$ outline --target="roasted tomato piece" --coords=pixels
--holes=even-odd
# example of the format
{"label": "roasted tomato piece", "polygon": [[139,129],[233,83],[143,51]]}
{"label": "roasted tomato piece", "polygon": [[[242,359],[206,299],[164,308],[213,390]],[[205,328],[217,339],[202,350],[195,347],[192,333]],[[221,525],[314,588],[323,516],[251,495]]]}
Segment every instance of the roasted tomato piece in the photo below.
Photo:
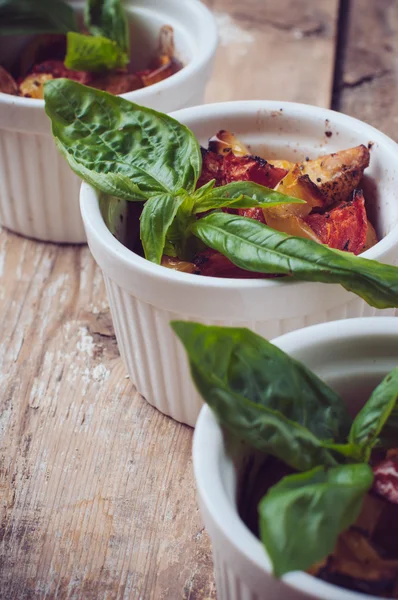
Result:
{"label": "roasted tomato piece", "polygon": [[286,170],[275,167],[263,159],[257,156],[236,156],[231,152],[224,156],[224,162],[223,167],[225,182],[228,183],[236,181],[251,181],[269,188],[274,188],[283,178],[287,174]]}
{"label": "roasted tomato piece", "polygon": [[373,487],[373,491],[380,496],[384,497],[386,499],[391,503],[398,504],[398,457],[394,457],[382,461],[373,467],[374,478]]}
{"label": "roasted tomato piece", "polygon": [[18,86],[15,80],[7,70],[0,66],[0,92],[13,95],[18,95]]}
{"label": "roasted tomato piece", "polygon": [[254,208],[243,209],[239,209],[238,212],[239,215],[245,217],[254,219],[265,224],[265,221],[263,209],[258,207],[252,207]]}
{"label": "roasted tomato piece", "polygon": [[197,254],[193,261],[199,271],[200,275],[224,278],[273,278],[278,277],[281,275],[259,273],[248,271],[241,269],[232,263],[230,260],[220,253],[212,249],[209,249]]}
{"label": "roasted tomato piece", "polygon": [[306,219],[307,223],[320,239],[322,243],[328,245],[329,247],[354,253],[356,255],[361,253],[365,247],[367,235],[367,218],[363,194],[361,190],[354,190],[353,197],[351,201],[341,203],[333,209],[323,214],[310,214]]}
{"label": "roasted tomato piece", "polygon": [[198,181],[197,186],[199,188],[210,181],[214,179],[216,180],[216,186],[223,185],[224,181],[223,178],[223,157],[218,154],[205,149],[201,147],[202,157],[202,169],[200,177]]}
{"label": "roasted tomato piece", "polygon": [[212,179],[216,179],[216,186],[223,185],[237,181],[252,181],[269,188],[274,188],[287,173],[286,170],[275,167],[260,157],[248,155],[244,156],[236,156],[230,151],[225,154],[221,154],[208,150],[202,149],[202,170],[197,187],[200,187]]}
{"label": "roasted tomato piece", "polygon": [[318,188],[322,192],[326,205],[330,205],[336,202],[346,200],[358,186],[363,175],[364,170],[369,166],[370,154],[368,149],[363,144],[356,147],[344,150],[312,160],[304,161],[300,166],[302,173],[308,175],[311,180]]}
{"label": "roasted tomato piece", "polygon": [[32,70],[32,73],[37,74],[45,74],[43,73],[51,74],[53,78],[65,78],[73,80],[86,85],[90,84],[94,78],[93,74],[86,71],[74,71],[66,68],[62,60],[49,60],[35,65]]}

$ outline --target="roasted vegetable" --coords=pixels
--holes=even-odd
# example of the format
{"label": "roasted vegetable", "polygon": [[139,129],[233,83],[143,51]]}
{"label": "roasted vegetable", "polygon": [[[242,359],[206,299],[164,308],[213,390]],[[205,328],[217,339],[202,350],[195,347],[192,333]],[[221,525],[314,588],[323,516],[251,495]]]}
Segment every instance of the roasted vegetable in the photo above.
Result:
{"label": "roasted vegetable", "polygon": [[224,130],[219,130],[216,135],[209,139],[209,150],[216,153],[221,154],[227,154],[231,152],[236,156],[246,156],[250,154],[249,149],[233,134],[228,131]]}
{"label": "roasted vegetable", "polygon": [[354,189],[358,187],[364,171],[369,165],[370,155],[369,150],[363,145],[362,145],[320,157],[314,160],[306,160],[300,165],[300,169],[303,175],[307,175],[322,194],[325,204],[329,206],[335,202],[346,200],[352,193]]}
{"label": "roasted vegetable", "polygon": [[270,164],[265,160],[257,156],[248,155],[242,156],[235,156],[231,151],[225,154],[221,154],[202,149],[202,171],[197,186],[198,188],[213,179],[216,179],[216,186],[225,184],[236,181],[251,181],[269,188],[274,188],[278,183],[286,174],[286,170],[277,168]]}
{"label": "roasted vegetable", "polygon": [[[252,181],[269,188],[274,188],[286,174],[285,170],[274,167],[265,160],[257,156],[247,155],[249,156],[235,156],[232,152],[224,156],[223,165],[223,172],[225,183],[229,183],[233,181]],[[297,197],[284,191],[277,189],[280,193]]]}
{"label": "roasted vegetable", "polygon": [[161,265],[167,268],[187,273],[194,273],[198,274],[199,271],[194,263],[179,260],[178,258],[175,258],[164,255],[161,261]]}
{"label": "roasted vegetable", "polygon": [[223,165],[223,156],[212,151],[201,148],[202,158],[202,166],[201,173],[199,179],[197,183],[197,188],[200,188],[207,183],[214,179],[216,186],[220,186],[224,184]]}
{"label": "roasted vegetable", "polygon": [[0,92],[13,95],[18,95],[18,86],[16,82],[9,72],[0,66]]}
{"label": "roasted vegetable", "polygon": [[44,99],[44,84],[48,81],[52,80],[53,76],[49,73],[38,73],[28,75],[21,83],[19,87],[20,95],[25,97],[39,99]]}
{"label": "roasted vegetable", "polygon": [[398,459],[388,458],[376,465],[373,469],[375,475],[373,489],[377,494],[383,497],[393,504],[398,504]]}
{"label": "roasted vegetable", "polygon": [[223,255],[216,251],[209,249],[196,255],[193,261],[199,274],[205,276],[210,276],[224,278],[271,278],[278,277],[278,275],[250,272],[239,268]]}
{"label": "roasted vegetable", "polygon": [[262,208],[255,207],[255,208],[242,209],[238,209],[238,214],[247,218],[251,218],[259,221],[265,224],[264,211]]}
{"label": "roasted vegetable", "polygon": [[330,211],[323,214],[312,213],[306,218],[306,222],[316,234],[322,242],[330,247],[351,252],[357,255],[364,251],[367,238],[367,229],[368,225],[363,194],[362,190],[355,190],[351,201],[341,203]]}
{"label": "roasted vegetable", "polygon": [[111,71],[103,74],[98,74],[90,84],[90,86],[98,89],[103,90],[115,95],[119,95],[142,88],[142,82],[139,76],[133,73],[128,73],[124,71],[119,72],[117,71]]}
{"label": "roasted vegetable", "polygon": [[171,57],[168,61],[164,64],[155,69],[136,72],[142,81],[142,82],[145,87],[152,85],[166,79],[172,75],[178,72],[182,67],[181,63]]}
{"label": "roasted vegetable", "polygon": [[91,84],[94,76],[93,74],[87,71],[77,71],[68,69],[62,60],[48,60],[35,65],[32,70],[32,74],[51,74],[53,79],[61,78],[65,78],[73,80],[86,85]]}
{"label": "roasted vegetable", "polygon": [[274,210],[272,209],[268,209],[264,212],[266,216],[266,224],[270,227],[278,231],[291,235],[311,240],[321,244],[321,241],[312,228],[302,218],[295,215],[287,216],[282,216],[278,215],[278,209]]}

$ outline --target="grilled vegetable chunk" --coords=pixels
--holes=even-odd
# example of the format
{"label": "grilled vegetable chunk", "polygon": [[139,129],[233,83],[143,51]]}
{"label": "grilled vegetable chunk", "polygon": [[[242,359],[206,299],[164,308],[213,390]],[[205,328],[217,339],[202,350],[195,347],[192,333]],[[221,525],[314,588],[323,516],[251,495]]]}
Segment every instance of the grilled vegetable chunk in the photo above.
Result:
{"label": "grilled vegetable chunk", "polygon": [[27,76],[22,82],[19,87],[20,95],[25,97],[39,99],[44,99],[44,84],[50,80],[54,78],[50,73],[46,73],[36,74],[34,73]]}
{"label": "grilled vegetable chunk", "polygon": [[369,151],[363,144],[359,146],[320,157],[314,160],[304,161],[300,166],[301,174],[308,175],[311,180],[317,187],[322,194],[326,205],[329,206],[336,202],[345,200],[350,196],[354,189],[358,187],[364,171],[369,165],[370,155]]}
{"label": "grilled vegetable chunk", "polygon": [[216,135],[212,137],[209,141],[209,150],[216,153],[221,154],[226,154],[232,152],[236,156],[246,156],[250,154],[249,149],[232,133],[228,131],[224,130],[219,130]]}
{"label": "grilled vegetable chunk", "polygon": [[361,190],[355,190],[353,194],[352,200],[340,204],[328,212],[321,214],[312,213],[305,220],[322,242],[332,248],[349,251],[357,255],[364,250],[367,238],[367,231],[368,225],[366,213],[364,197]]}
{"label": "grilled vegetable chunk", "polygon": [[202,172],[197,185],[198,188],[214,178],[216,181],[216,186],[224,185],[236,181],[252,181],[269,188],[274,188],[287,173],[286,170],[275,167],[262,158],[250,155],[244,156],[236,156],[231,152],[222,155],[211,151],[202,149]]}
{"label": "grilled vegetable chunk", "polygon": [[18,95],[18,87],[16,82],[12,76],[0,65],[0,92],[13,95]]}
{"label": "grilled vegetable chunk", "polygon": [[200,275],[224,278],[242,278],[246,279],[259,278],[271,278],[278,277],[278,275],[251,272],[241,269],[235,265],[228,259],[220,253],[212,249],[208,249],[196,255],[194,259],[194,263]]}
{"label": "grilled vegetable chunk", "polygon": [[269,188],[274,188],[287,173],[285,170],[275,167],[260,157],[251,155],[238,157],[229,152],[224,158],[223,170],[224,172],[225,183],[229,183],[233,181],[252,181]]}

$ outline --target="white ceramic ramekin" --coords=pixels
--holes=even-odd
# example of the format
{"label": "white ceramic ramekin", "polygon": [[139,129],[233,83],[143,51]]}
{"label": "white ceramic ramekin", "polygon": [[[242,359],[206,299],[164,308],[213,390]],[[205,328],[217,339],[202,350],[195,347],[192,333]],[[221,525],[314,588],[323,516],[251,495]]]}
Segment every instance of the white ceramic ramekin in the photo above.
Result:
{"label": "white ceramic ramekin", "polygon": [[[64,243],[84,243],[86,239],[78,205],[80,181],[71,171],[65,161],[58,152],[52,139],[50,123],[44,112],[44,101],[12,96],[0,92],[0,224],[17,233],[40,240]],[[214,20],[209,10],[198,0],[127,0],[126,9],[132,17],[131,51],[139,68],[144,68],[147,60],[156,49],[160,27],[166,24],[173,26],[177,55],[187,64],[182,70],[171,77],[152,86],[122,95],[133,102],[166,112],[203,102],[205,86],[210,76],[217,44],[217,33]],[[0,64],[11,54],[11,50],[17,50],[21,43],[21,39],[16,39],[7,44],[3,44],[0,53]],[[83,1],[70,2],[78,10],[82,9]]]}
{"label": "white ceramic ramekin", "polygon": [[[193,461],[199,502],[203,521],[211,538],[218,600],[258,600],[265,597],[274,600],[375,600],[374,596],[353,592],[323,582],[303,572],[289,573],[280,581],[271,576],[270,561],[261,543],[245,525],[238,514],[237,503],[239,484],[245,471],[247,476],[249,459],[252,453],[244,444],[233,444],[229,435],[223,432],[209,408],[205,406],[202,410],[196,426],[193,447]],[[274,344],[293,357],[301,361],[341,394],[353,413],[357,412],[383,377],[398,365],[398,320],[393,317],[386,318],[354,319],[322,324],[293,332],[273,340]]]}
{"label": "white ceramic ramekin", "polygon": [[[337,285],[281,280],[245,280],[210,278],[173,271],[149,262],[130,251],[114,238],[105,225],[99,208],[97,191],[83,183],[81,191],[81,208],[89,245],[95,259],[103,271],[119,348],[131,378],[140,393],[153,405],[166,414],[191,426],[195,424],[202,403],[190,380],[185,352],[169,326],[172,319],[196,320],[208,324],[246,326],[269,339],[292,330],[321,322],[351,317],[393,314],[394,310],[376,311],[359,298]],[[177,112],[173,116],[192,129],[202,144],[219,129],[228,129],[234,132],[255,151],[268,157],[281,157],[298,160],[308,155],[312,157],[363,143],[373,142],[365,192],[368,199],[375,198],[371,217],[376,217],[378,233],[384,238],[362,256],[388,263],[398,264],[398,204],[395,199],[398,182],[398,146],[386,136],[364,123],[344,115],[320,108],[290,103],[246,101],[201,106]],[[333,132],[329,138],[324,131]]]}

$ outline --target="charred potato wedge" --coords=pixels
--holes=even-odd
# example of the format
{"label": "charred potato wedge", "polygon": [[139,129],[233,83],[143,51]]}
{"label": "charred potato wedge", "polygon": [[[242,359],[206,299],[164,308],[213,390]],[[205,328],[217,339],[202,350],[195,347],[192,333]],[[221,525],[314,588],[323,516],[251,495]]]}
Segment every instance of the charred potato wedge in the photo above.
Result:
{"label": "charred potato wedge", "polygon": [[353,193],[354,189],[358,187],[364,171],[369,165],[370,155],[369,150],[363,144],[359,146],[328,155],[317,158],[319,159],[305,161],[300,165],[300,169],[303,175],[306,175],[322,194],[324,199],[325,205],[328,206],[336,202],[345,200]]}

